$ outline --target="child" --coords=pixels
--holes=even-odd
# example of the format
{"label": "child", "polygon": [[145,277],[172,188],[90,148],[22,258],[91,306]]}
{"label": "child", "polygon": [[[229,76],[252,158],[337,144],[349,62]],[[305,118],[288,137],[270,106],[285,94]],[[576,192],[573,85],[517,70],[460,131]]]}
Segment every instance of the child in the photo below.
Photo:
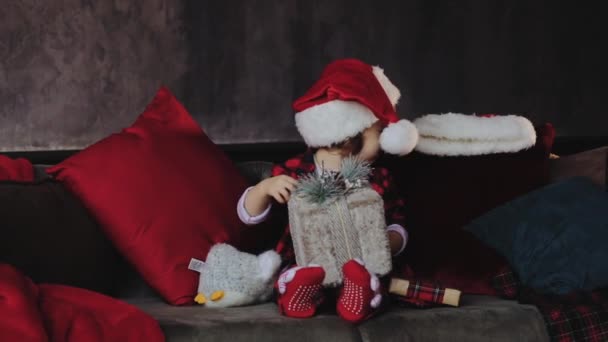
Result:
{"label": "child", "polygon": [[[311,172],[337,172],[340,168],[342,159],[350,155],[355,155],[370,162],[375,161],[381,149],[392,154],[405,155],[413,149],[419,137],[415,128],[408,120],[399,120],[394,108],[400,96],[399,90],[391,83],[380,68],[371,66],[355,59],[346,59],[333,62],[326,67],[320,78],[304,96],[294,102],[296,126],[309,148],[307,152],[273,168],[271,177],[246,190],[238,204],[239,218],[248,225],[258,224],[267,218],[274,201],[280,204],[286,204],[295,188],[299,177]],[[288,226],[276,249],[287,266],[293,266],[280,275],[277,283],[279,308],[285,316],[302,318],[314,316],[323,297],[322,284],[325,274],[322,267],[314,265],[294,267],[295,261]],[[374,275],[369,273],[360,260],[351,260],[343,266],[344,286],[339,291],[336,309],[339,315],[346,320],[356,323],[363,321],[379,306],[382,299],[379,279]],[[399,255],[407,244],[407,233],[403,226],[402,201],[394,192],[392,180],[387,170],[383,168],[375,168],[370,179],[370,185],[383,197],[387,222],[387,232],[393,257]]]}

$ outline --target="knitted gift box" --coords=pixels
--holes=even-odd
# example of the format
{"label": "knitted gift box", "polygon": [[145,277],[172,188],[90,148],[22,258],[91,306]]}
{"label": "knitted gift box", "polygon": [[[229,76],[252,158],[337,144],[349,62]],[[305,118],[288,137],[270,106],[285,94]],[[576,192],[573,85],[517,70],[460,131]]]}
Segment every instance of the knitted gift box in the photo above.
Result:
{"label": "knitted gift box", "polygon": [[354,258],[362,259],[369,271],[380,276],[388,274],[392,267],[389,241],[386,232],[383,201],[377,192],[368,186],[364,186],[350,191],[344,195],[340,195],[322,203],[315,203],[308,200],[303,196],[297,194],[290,199],[288,206],[290,228],[297,264],[303,266],[311,264],[317,264],[322,266],[326,273],[324,285],[334,287],[342,284],[342,266],[348,261]]}

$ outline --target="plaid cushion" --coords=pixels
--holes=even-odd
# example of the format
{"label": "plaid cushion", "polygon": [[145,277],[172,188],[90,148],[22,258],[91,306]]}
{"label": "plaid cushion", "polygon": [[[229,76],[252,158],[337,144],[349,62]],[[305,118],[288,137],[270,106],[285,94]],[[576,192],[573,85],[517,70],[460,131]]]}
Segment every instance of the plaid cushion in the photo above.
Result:
{"label": "plaid cushion", "polygon": [[518,295],[518,291],[520,287],[520,283],[514,272],[512,271],[510,267],[506,266],[499,271],[497,275],[493,278],[492,283],[497,292],[497,295],[503,298],[508,299],[516,299]]}
{"label": "plaid cushion", "polygon": [[552,296],[540,294],[532,290],[526,289],[522,293],[519,299],[521,303],[535,305],[540,311],[545,321],[549,334],[554,341],[564,342],[583,341],[597,342],[604,341],[608,341],[608,289],[600,290],[588,293],[575,293],[563,296]]}
{"label": "plaid cushion", "polygon": [[437,282],[418,280],[411,280],[406,294],[402,295],[393,295],[392,297],[396,299],[397,303],[401,304],[404,306],[411,306],[419,308],[428,308],[443,305],[443,301],[446,288]]}
{"label": "plaid cushion", "polygon": [[592,342],[608,341],[608,288],[598,290],[591,292],[579,292],[561,296],[542,294],[521,285],[514,273],[505,269],[502,273],[493,280],[498,291],[508,298],[517,298],[520,303],[533,305],[537,307],[544,318],[547,329],[552,341],[561,342],[587,341]]}

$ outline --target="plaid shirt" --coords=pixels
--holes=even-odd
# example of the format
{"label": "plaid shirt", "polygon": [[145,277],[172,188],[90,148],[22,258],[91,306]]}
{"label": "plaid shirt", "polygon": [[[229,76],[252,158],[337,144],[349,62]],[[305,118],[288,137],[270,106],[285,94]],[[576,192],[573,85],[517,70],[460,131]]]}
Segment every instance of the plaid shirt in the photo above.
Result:
{"label": "plaid shirt", "polygon": [[[398,224],[404,226],[404,217],[403,209],[405,202],[399,196],[395,190],[394,182],[389,172],[386,168],[377,167],[373,169],[370,179],[370,186],[383,197],[384,202],[386,221],[387,225],[394,224]],[[287,175],[295,179],[315,171],[314,157],[312,151],[308,150],[307,152],[290,159],[283,163],[275,165],[272,170],[272,176]],[[295,263],[295,257],[288,223],[277,245],[275,250],[280,254],[287,265]],[[283,212],[281,217],[288,217]]]}
{"label": "plaid shirt", "polygon": [[608,288],[601,289],[591,292],[579,292],[561,296],[541,294],[531,289],[523,287],[513,272],[507,269],[494,279],[497,290],[509,299],[517,299],[520,303],[533,305],[537,307],[544,319],[551,340],[558,342],[572,342],[577,341],[600,342],[608,341]]}

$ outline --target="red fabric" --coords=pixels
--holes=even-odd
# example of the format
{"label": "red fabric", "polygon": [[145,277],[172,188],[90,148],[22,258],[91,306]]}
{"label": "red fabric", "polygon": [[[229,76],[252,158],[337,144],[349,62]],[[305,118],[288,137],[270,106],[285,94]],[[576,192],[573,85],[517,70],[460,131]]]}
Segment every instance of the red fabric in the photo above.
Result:
{"label": "red fabric", "polygon": [[552,341],[563,342],[573,342],[578,341],[601,342],[608,341],[608,288],[599,289],[589,292],[576,292],[565,295],[546,295],[522,286],[515,274],[507,267],[501,275],[496,279],[495,284],[499,293],[506,294],[508,299],[517,299],[520,303],[536,306],[543,317],[547,330]]}
{"label": "red fabric", "polygon": [[166,301],[174,305],[191,304],[196,293],[199,274],[187,269],[190,258],[205,260],[211,246],[222,241],[231,244],[237,248],[247,250],[246,241],[254,245],[256,241],[245,230],[234,208],[247,183],[227,156],[208,138],[186,110],[166,88],[161,88],[153,100],[132,126],[102,140],[48,170],[53,175],[81,200],[98,221],[120,252],[132,263],[150,285],[159,292]]}
{"label": "red fabric", "polygon": [[[404,210],[405,202],[401,196],[397,193],[394,181],[388,169],[381,167],[374,167],[370,180],[370,186],[383,197],[387,225],[396,224],[406,227]],[[272,176],[283,175],[287,175],[295,179],[315,171],[313,152],[309,150],[305,153],[294,157],[283,163],[274,165],[272,172]],[[268,224],[273,225],[278,225],[286,227],[275,249],[279,253],[286,264],[295,264],[295,256],[285,210],[285,205],[277,212],[273,213],[273,217]]]}
{"label": "red fabric", "polygon": [[[280,311],[283,315],[294,318],[308,318],[314,316],[323,299],[322,290],[322,283],[325,277],[325,272],[322,267],[316,267],[293,268],[281,274],[277,282],[285,282],[285,289],[284,293],[278,295],[277,302]],[[293,271],[293,279],[287,279]],[[276,283],[275,287],[280,286]]]}
{"label": "red fabric", "polygon": [[164,336],[157,322],[151,317],[132,306],[109,297],[82,289],[58,285],[37,285],[10,265],[0,264],[0,336],[2,341],[11,342],[42,342],[46,341],[61,342],[121,342],[126,341],[159,342],[164,341]]}
{"label": "red fabric", "polygon": [[14,159],[1,155],[0,156],[0,181],[7,181],[30,182],[34,180],[34,172],[33,165],[27,160],[22,158]]}
{"label": "red fabric", "polygon": [[293,103],[293,108],[296,112],[300,112],[314,106],[335,100],[352,101],[356,101],[370,109],[378,119],[386,125],[398,121],[398,117],[386,93],[373,73],[371,66],[357,59],[341,59],[331,63],[325,68],[320,77],[310,89]]}
{"label": "red fabric", "polygon": [[376,294],[371,285],[371,275],[364,266],[353,260],[351,260],[343,265],[342,269],[344,277],[344,283],[340,290],[336,308],[338,315],[346,321],[357,324],[362,322],[371,316],[376,311],[371,305],[372,300]]}
{"label": "red fabric", "polygon": [[392,171],[401,195],[409,200],[405,209],[408,220],[407,226],[410,237],[407,248],[401,256],[414,273],[417,278],[435,280],[448,287],[460,289],[465,294],[497,294],[492,285],[493,278],[506,263],[505,259],[461,228],[471,220],[497,206],[546,184],[549,179],[549,155],[555,134],[553,127],[548,124],[537,128],[537,143],[533,148],[516,153],[461,157],[440,157],[414,153],[402,158],[388,158],[381,162]]}

